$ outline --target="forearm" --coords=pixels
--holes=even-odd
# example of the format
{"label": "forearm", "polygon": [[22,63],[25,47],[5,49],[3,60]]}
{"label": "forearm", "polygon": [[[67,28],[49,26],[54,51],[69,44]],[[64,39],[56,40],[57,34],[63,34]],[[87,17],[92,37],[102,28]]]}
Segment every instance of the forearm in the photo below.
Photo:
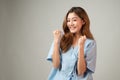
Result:
{"label": "forearm", "polygon": [[78,75],[83,75],[86,70],[86,62],[84,56],[84,47],[81,47],[79,51],[78,58],[77,67]]}
{"label": "forearm", "polygon": [[59,44],[58,43],[54,41],[54,49],[52,57],[53,63],[54,68],[59,68],[60,64],[60,59],[59,48]]}

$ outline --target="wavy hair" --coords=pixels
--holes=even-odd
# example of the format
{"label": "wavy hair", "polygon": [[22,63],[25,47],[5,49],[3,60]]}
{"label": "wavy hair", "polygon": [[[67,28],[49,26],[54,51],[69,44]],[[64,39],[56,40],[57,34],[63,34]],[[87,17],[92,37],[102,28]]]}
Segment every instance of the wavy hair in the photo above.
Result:
{"label": "wavy hair", "polygon": [[69,14],[70,13],[74,13],[86,23],[82,26],[82,27],[80,31],[80,32],[82,35],[86,35],[86,37],[90,39],[94,39],[92,33],[90,31],[90,21],[88,16],[86,12],[83,8],[79,7],[72,7],[67,13],[64,19],[63,24],[63,28],[64,34],[61,39],[60,43],[60,47],[64,53],[65,52],[71,47],[71,46],[73,42],[73,37],[74,37],[73,33],[71,33],[67,25],[67,18]]}

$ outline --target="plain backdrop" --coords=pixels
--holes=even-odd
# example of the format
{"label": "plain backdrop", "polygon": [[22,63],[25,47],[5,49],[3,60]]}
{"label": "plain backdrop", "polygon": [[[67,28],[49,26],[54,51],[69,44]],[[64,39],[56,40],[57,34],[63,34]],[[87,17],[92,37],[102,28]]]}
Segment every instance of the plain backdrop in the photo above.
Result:
{"label": "plain backdrop", "polygon": [[87,12],[89,16],[91,23],[90,28],[91,26],[91,31],[93,34],[96,40],[97,44],[97,57],[96,70],[93,76],[95,80],[119,80],[120,78],[120,35],[120,4],[120,0],[0,0],[0,80],[47,80],[48,75],[52,66],[50,62],[46,61],[46,59],[52,40],[53,42],[53,37],[52,32],[53,30],[58,29],[62,30],[62,26],[63,20],[67,12],[71,7],[76,6],[80,6],[84,8]]}

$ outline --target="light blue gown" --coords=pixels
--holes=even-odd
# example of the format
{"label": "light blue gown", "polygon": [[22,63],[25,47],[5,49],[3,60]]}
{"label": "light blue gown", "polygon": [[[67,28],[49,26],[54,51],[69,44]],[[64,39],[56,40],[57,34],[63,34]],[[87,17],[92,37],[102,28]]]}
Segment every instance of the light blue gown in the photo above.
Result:
{"label": "light blue gown", "polygon": [[[84,75],[78,76],[76,72],[77,68],[76,70],[77,65],[78,53],[79,51],[78,46],[73,47],[75,48],[71,47],[70,48],[67,52],[63,53],[62,52],[60,49],[61,61],[60,67],[61,68],[57,69],[53,67],[51,70],[50,74],[48,78],[48,80],[93,80],[92,76],[92,72],[93,73],[95,72],[96,58],[96,42],[94,40],[88,39],[85,41],[84,53],[87,66],[87,70]],[[48,54],[47,59],[48,60],[52,62],[52,58],[53,50],[54,43],[52,43],[51,47]]]}

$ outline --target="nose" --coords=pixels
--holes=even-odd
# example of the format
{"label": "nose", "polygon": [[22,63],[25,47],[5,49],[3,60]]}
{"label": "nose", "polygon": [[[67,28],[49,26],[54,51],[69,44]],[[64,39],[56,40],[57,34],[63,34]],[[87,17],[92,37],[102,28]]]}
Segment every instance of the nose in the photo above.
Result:
{"label": "nose", "polygon": [[73,26],[74,25],[72,20],[71,22],[70,20],[70,26]]}

